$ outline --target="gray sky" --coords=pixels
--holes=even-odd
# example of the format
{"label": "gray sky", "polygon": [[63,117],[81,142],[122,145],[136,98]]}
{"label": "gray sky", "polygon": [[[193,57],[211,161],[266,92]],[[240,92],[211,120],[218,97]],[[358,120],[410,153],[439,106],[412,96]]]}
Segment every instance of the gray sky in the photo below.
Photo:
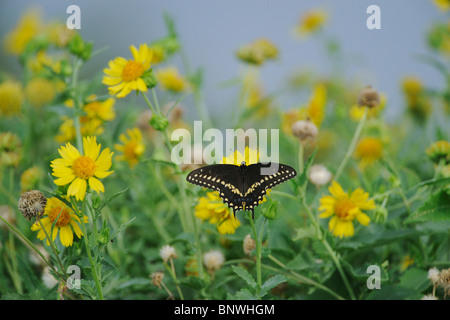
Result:
{"label": "gray sky", "polygon": [[[205,70],[205,98],[208,108],[213,111],[225,108],[236,100],[235,91],[219,86],[224,82],[237,76],[242,69],[242,65],[234,56],[237,47],[261,37],[268,37],[279,47],[280,60],[264,65],[261,74],[265,89],[269,92],[280,87],[295,70],[310,70],[326,76],[330,71],[330,63],[326,59],[321,43],[313,39],[301,41],[292,37],[292,30],[303,11],[323,6],[330,14],[324,35],[335,37],[340,42],[341,48],[349,63],[344,76],[348,79],[360,79],[362,84],[370,84],[388,96],[387,116],[396,116],[403,107],[399,83],[405,75],[418,75],[428,86],[443,87],[443,79],[437,71],[417,59],[418,54],[428,53],[425,36],[435,20],[445,21],[446,16],[435,7],[431,0],[342,0],[338,1],[262,0],[126,0],[100,0],[68,1],[64,0],[32,1],[0,1],[0,37],[13,27],[25,8],[34,5],[43,9],[45,19],[59,18],[63,21],[67,20],[66,8],[73,3],[81,7],[81,33],[88,40],[94,41],[96,48],[109,47],[88,65],[84,73],[101,72],[109,60],[117,56],[130,57],[129,46],[152,41],[166,34],[162,13],[167,12],[174,18],[182,42],[193,67],[202,66]],[[381,9],[381,30],[370,30],[366,28],[367,6],[377,4]],[[14,58],[0,53],[0,68],[5,71],[18,72],[19,68]],[[286,109],[302,102],[282,96],[276,101]]]}

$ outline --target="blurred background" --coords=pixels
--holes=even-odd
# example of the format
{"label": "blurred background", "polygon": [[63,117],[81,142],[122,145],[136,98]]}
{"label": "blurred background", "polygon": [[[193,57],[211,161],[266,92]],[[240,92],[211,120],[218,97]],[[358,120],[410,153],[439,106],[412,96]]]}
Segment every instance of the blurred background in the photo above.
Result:
{"label": "blurred background", "polygon": [[[279,49],[278,60],[265,64],[261,69],[261,77],[265,90],[269,92],[285,87],[287,82],[298,74],[312,73],[325,77],[337,69],[344,81],[356,81],[362,85],[370,84],[388,97],[385,113],[387,120],[393,120],[405,108],[401,90],[402,77],[414,75],[421,79],[426,87],[442,88],[445,84],[442,74],[422,61],[420,57],[431,53],[426,38],[434,21],[445,21],[449,16],[430,0],[415,1],[405,0],[343,0],[339,1],[257,0],[233,0],[221,1],[199,0],[154,0],[112,1],[108,0],[84,1],[47,0],[43,1],[19,0],[20,1],[0,1],[0,34],[2,38],[14,27],[27,8],[41,8],[43,21],[58,19],[64,22],[70,16],[66,12],[68,5],[77,4],[81,10],[81,34],[84,39],[95,42],[95,49],[106,49],[93,58],[83,70],[82,77],[101,73],[108,61],[118,56],[130,57],[129,46],[153,41],[167,34],[163,16],[166,12],[174,19],[180,40],[193,68],[201,67],[204,71],[204,97],[207,108],[212,112],[229,108],[236,100],[236,87],[228,85],[242,70],[244,64],[235,57],[239,47],[261,37],[269,38]],[[320,34],[311,37],[299,38],[294,31],[304,13],[312,9],[320,9],[328,14]],[[0,70],[19,75],[20,67],[17,58],[0,50]],[[374,4],[381,8],[381,30],[369,30],[366,26],[366,21],[370,14],[366,13],[367,7]],[[279,94],[276,98],[276,103],[285,109],[304,103],[299,96]],[[328,53],[330,45],[337,46],[341,59],[332,61]],[[195,118],[195,109],[188,108],[188,117]],[[182,62],[175,59],[173,63],[182,69]]]}

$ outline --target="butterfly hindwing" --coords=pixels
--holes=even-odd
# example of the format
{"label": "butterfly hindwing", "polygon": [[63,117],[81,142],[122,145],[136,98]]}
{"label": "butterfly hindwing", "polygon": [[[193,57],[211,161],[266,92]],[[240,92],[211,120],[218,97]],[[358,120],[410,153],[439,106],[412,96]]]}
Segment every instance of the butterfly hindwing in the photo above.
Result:
{"label": "butterfly hindwing", "polygon": [[258,163],[247,166],[243,164],[239,166],[230,164],[219,164],[207,166],[195,170],[188,174],[186,181],[218,192],[223,201],[235,212],[241,210],[247,210],[253,213],[255,207],[259,205],[267,191],[269,189],[279,184],[296,176],[296,171],[292,168],[286,165],[275,163]]}

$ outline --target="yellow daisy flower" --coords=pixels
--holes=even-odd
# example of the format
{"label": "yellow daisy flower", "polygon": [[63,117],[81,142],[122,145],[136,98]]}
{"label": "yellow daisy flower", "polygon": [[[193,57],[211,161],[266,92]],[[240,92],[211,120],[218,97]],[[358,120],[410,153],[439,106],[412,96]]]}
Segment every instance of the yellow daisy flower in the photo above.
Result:
{"label": "yellow daisy flower", "polygon": [[356,158],[360,159],[360,163],[362,167],[365,167],[372,164],[376,161],[382,158],[383,154],[383,142],[379,138],[373,137],[366,137],[361,139],[356,147],[355,154]]}
{"label": "yellow daisy flower", "polygon": [[320,201],[319,211],[324,211],[318,216],[321,218],[328,218],[332,216],[329,222],[329,229],[333,234],[333,235],[341,238],[344,237],[354,236],[354,231],[353,220],[356,218],[360,224],[367,226],[370,222],[370,218],[361,210],[370,210],[375,208],[374,200],[368,200],[369,194],[360,188],[355,189],[349,197],[348,193],[344,192],[340,184],[335,181],[334,180],[329,188],[330,195],[323,196]]}
{"label": "yellow daisy flower", "polygon": [[[232,212],[219,196],[218,192],[214,191],[215,192],[207,192],[206,197],[200,197],[199,202],[195,208],[195,216],[203,220],[209,220],[210,223],[217,224],[217,229],[220,234],[231,234],[235,232],[236,228],[240,226],[240,221],[236,218]],[[247,165],[257,163],[259,160],[259,154],[257,150],[246,147],[243,155],[237,150],[233,153],[222,159],[221,163],[226,164],[231,164],[240,165],[244,160]],[[260,203],[266,201],[265,195]],[[271,190],[267,190],[268,195]]]}
{"label": "yellow daisy flower", "polygon": [[42,28],[41,16],[41,12],[35,9],[28,11],[23,15],[18,23],[15,28],[6,35],[4,39],[4,45],[7,52],[13,54],[18,55],[23,53],[28,42],[32,39],[39,33]]}
{"label": "yellow daisy flower", "polygon": [[328,18],[328,14],[324,10],[320,9],[315,9],[304,13],[301,17],[299,23],[296,28],[296,32],[302,37],[304,37],[314,33],[321,29],[326,22]]}
{"label": "yellow daisy flower", "polygon": [[145,151],[145,147],[143,143],[142,133],[137,127],[132,129],[128,129],[127,132],[128,138],[125,134],[121,134],[119,138],[122,144],[115,144],[114,147],[117,150],[123,154],[115,158],[121,161],[127,161],[131,169],[138,163],[139,159],[144,152]]}
{"label": "yellow daisy flower", "polygon": [[219,196],[218,192],[208,192],[206,196],[199,199],[199,203],[195,206],[195,216],[203,220],[208,220],[212,224],[217,224],[217,229],[220,234],[232,234],[235,232],[236,228],[240,226],[240,221],[236,218],[234,216],[230,209],[224,204],[222,200]]}
{"label": "yellow daisy flower", "polygon": [[88,118],[97,118],[103,121],[112,121],[115,117],[114,106],[115,102],[115,98],[109,98],[103,101],[96,100],[96,95],[91,95],[93,96],[88,97],[88,102],[84,105],[83,110],[85,111]]}
{"label": "yellow daisy flower", "polygon": [[83,200],[88,186],[93,190],[97,192],[104,192],[104,186],[98,179],[104,178],[110,175],[114,171],[108,171],[112,163],[111,159],[113,154],[108,147],[100,153],[101,145],[96,143],[96,137],[83,137],[83,154],[68,142],[66,145],[61,147],[58,151],[62,158],[57,158],[50,163],[53,170],[52,174],[58,178],[54,181],[56,185],[60,186],[69,185],[67,192],[67,196],[75,196],[77,200]]}
{"label": "yellow daisy flower", "polygon": [[[43,216],[40,220],[46,231],[42,230],[41,224],[37,222],[34,223],[31,228],[32,231],[39,231],[37,235],[38,239],[43,240],[47,238],[46,233],[51,236],[54,242],[59,232],[59,238],[61,242],[65,247],[72,246],[73,242],[73,234],[74,232],[79,239],[84,235],[80,228],[81,219],[76,215],[70,207],[56,197],[48,198]],[[83,216],[83,223],[88,223],[88,216]],[[52,226],[56,219],[57,220],[52,231]],[[47,245],[50,245],[48,238],[47,240]]]}
{"label": "yellow daisy flower", "polygon": [[236,54],[238,58],[242,61],[250,64],[259,65],[263,64],[267,59],[276,59],[278,56],[278,48],[269,40],[265,38],[260,38],[247,45],[241,46],[238,50]]}
{"label": "yellow daisy flower", "polygon": [[[104,129],[102,126],[103,122],[97,118],[90,118],[83,115],[80,119],[80,130],[83,137],[87,136],[91,136],[93,135],[97,136],[103,133]],[[74,121],[73,119],[66,116],[62,117],[63,122],[60,126],[58,135],[54,136],[56,141],[62,143],[75,140],[76,136],[76,131]]]}
{"label": "yellow daisy flower", "polygon": [[445,140],[441,140],[434,142],[426,149],[426,153],[429,158],[435,163],[437,164],[442,160],[443,160],[448,163],[450,162],[450,142],[449,142]]}
{"label": "yellow daisy flower", "polygon": [[161,85],[162,89],[171,91],[176,92],[180,92],[184,90],[188,87],[188,83],[186,79],[180,74],[177,68],[173,66],[166,67],[168,68],[161,69],[156,72],[159,84]]}
{"label": "yellow daisy flower", "polygon": [[109,93],[120,98],[127,96],[130,92],[134,90],[143,92],[147,91],[147,86],[143,78],[144,73],[151,67],[152,53],[147,44],[141,44],[139,50],[134,46],[129,46],[133,56],[133,60],[128,60],[119,56],[109,62],[109,68],[104,68],[105,77],[104,75],[102,83],[108,86]]}
{"label": "yellow daisy flower", "polygon": [[313,93],[307,106],[305,110],[304,108],[305,118],[310,119],[318,128],[321,125],[325,115],[325,108],[326,104],[327,94],[326,85],[319,83],[314,88]]}
{"label": "yellow daisy flower", "polygon": [[449,10],[450,10],[450,1],[446,0],[433,0],[434,4],[442,11],[445,12]]}
{"label": "yellow daisy flower", "polygon": [[43,106],[48,104],[53,101],[57,93],[55,89],[55,84],[48,80],[44,78],[34,78],[27,83],[25,90],[25,95],[27,99],[32,106],[36,108],[40,108]]}
{"label": "yellow daisy flower", "polygon": [[8,80],[0,84],[0,115],[4,116],[8,116],[16,114],[20,112],[23,100],[23,91],[22,86],[17,81]]}

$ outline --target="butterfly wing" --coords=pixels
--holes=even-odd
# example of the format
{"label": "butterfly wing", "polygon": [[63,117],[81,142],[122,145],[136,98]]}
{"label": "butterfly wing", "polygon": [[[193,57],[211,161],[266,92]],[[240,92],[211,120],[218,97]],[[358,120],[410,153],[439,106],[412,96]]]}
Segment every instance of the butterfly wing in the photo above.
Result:
{"label": "butterfly wing", "polygon": [[242,210],[242,202],[239,207],[237,199],[242,196],[242,179],[240,173],[240,166],[229,164],[217,164],[213,165],[207,166],[194,170],[188,174],[186,180],[191,183],[197,185],[219,192],[219,195],[226,204],[235,211]]}
{"label": "butterfly wing", "polygon": [[255,207],[259,205],[267,191],[269,189],[290,179],[294,178],[297,174],[294,168],[286,165],[271,162],[267,163],[260,163],[249,165],[247,168],[243,185],[245,204],[245,208],[251,210],[253,212]]}
{"label": "butterfly wing", "polygon": [[259,205],[267,191],[269,189],[296,176],[296,171],[291,167],[286,165],[275,163],[259,163],[246,166],[240,166],[229,164],[217,164],[204,167],[191,171],[185,179],[189,182],[218,192],[224,203],[235,212],[241,210],[248,210],[254,213],[254,208]]}

